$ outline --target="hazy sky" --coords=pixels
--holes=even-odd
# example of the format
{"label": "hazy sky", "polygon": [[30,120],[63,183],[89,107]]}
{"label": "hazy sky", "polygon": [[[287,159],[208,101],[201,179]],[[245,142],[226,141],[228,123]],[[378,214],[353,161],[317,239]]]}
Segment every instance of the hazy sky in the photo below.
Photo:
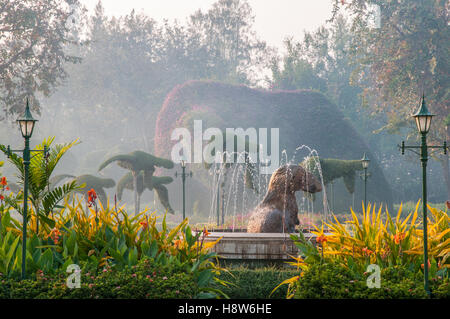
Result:
{"label": "hazy sky", "polygon": [[[288,36],[293,36],[297,39],[301,39],[304,30],[312,31],[321,25],[331,17],[332,4],[332,0],[249,0],[255,19],[254,29],[262,40],[264,40],[270,45],[281,48],[283,39]],[[102,0],[106,15],[121,15],[129,13],[133,8],[137,11],[143,11],[157,21],[177,19],[180,23],[184,23],[185,18],[197,10],[207,11],[216,0]],[[89,10],[95,7],[98,0],[81,0],[82,3],[86,5]]]}

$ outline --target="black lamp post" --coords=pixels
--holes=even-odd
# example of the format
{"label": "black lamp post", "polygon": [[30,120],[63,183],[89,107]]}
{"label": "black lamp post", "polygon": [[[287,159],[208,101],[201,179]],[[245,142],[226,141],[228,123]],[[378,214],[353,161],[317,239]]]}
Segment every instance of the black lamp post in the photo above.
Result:
{"label": "black lamp post", "polygon": [[[29,145],[29,141],[32,135],[35,123],[37,120],[32,117],[29,107],[29,103],[27,98],[25,112],[23,117],[18,119],[19,126],[22,134],[25,140],[25,146],[23,150],[11,150],[9,145],[7,149],[8,158],[12,152],[22,152],[23,156],[24,174],[24,198],[23,211],[22,240],[22,279],[25,279],[26,273],[26,249],[27,231],[28,215],[27,217],[28,209],[28,192],[29,176],[30,154],[32,152],[38,152],[42,150],[35,150],[31,151]],[[45,157],[48,151],[47,147],[45,146],[43,151]]]}
{"label": "black lamp post", "polygon": [[[183,221],[185,218],[185,185],[186,177],[188,176],[192,177],[192,172],[186,173],[186,162],[183,158],[181,161],[182,174],[181,172],[182,184],[183,202]],[[177,177],[177,171],[175,174],[175,177]]]}
{"label": "black lamp post", "polygon": [[364,174],[360,175],[361,177],[364,181],[364,206],[367,207],[367,180],[370,176],[371,175],[367,173],[367,170],[369,166],[370,160],[366,155],[366,153],[364,153],[363,157],[361,160],[362,166],[364,170]]}
{"label": "black lamp post", "polygon": [[427,235],[427,200],[426,177],[426,169],[428,157],[428,148],[443,148],[445,154],[447,154],[447,149],[446,142],[444,142],[443,146],[428,146],[426,140],[426,136],[429,131],[433,114],[431,114],[426,106],[424,95],[423,95],[419,109],[413,116],[415,120],[418,131],[421,135],[421,146],[405,146],[404,140],[402,141],[401,150],[403,156],[405,149],[420,149],[420,153],[419,153],[422,165],[422,192],[423,214],[423,232],[424,254],[424,287],[427,294],[430,295],[431,293],[429,286],[428,273],[428,258]]}

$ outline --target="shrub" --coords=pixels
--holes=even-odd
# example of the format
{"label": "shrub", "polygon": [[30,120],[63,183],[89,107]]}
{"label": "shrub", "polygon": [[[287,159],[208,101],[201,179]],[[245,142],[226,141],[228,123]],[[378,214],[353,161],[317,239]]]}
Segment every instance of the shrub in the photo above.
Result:
{"label": "shrub", "polygon": [[[330,234],[325,234],[323,229],[313,233],[323,239],[318,248],[324,259],[338,261],[344,264],[352,264],[361,271],[366,268],[368,264],[375,263],[382,267],[393,265],[414,265],[415,269],[419,270],[423,261],[423,231],[418,220],[419,201],[414,210],[406,218],[401,218],[402,206],[400,206],[396,218],[391,218],[387,210],[383,221],[381,207],[376,211],[375,206],[368,205],[363,211],[362,220],[358,219],[357,215],[351,210],[352,218],[344,223],[339,222],[335,217],[335,222],[324,223],[329,229]],[[450,245],[450,218],[446,212],[429,207],[430,212],[428,224],[428,252],[431,265],[436,264],[437,268],[443,269],[450,267],[449,251]]]}
{"label": "shrub", "polygon": [[[299,236],[291,235],[301,254],[289,263],[302,270],[302,274],[286,279],[273,290],[288,284],[287,298],[414,298],[424,297],[423,280],[423,230],[418,229],[417,216],[418,202],[415,211],[401,220],[401,205],[394,221],[386,211],[386,221],[381,220],[381,208],[376,212],[374,207],[371,215],[369,204],[360,220],[352,210],[352,219],[343,224],[336,219],[334,223],[324,223],[329,227],[331,234],[324,233],[324,226],[315,232],[317,245],[308,242],[300,231]],[[429,207],[431,213],[428,230],[429,260],[429,276],[434,283],[436,297],[449,297],[449,249],[450,241],[449,218],[446,212]],[[369,264],[377,264],[382,270],[383,286],[379,289],[369,291],[365,284],[366,270]]]}
{"label": "shrub", "polygon": [[[104,209],[100,204],[100,209],[91,207],[85,214],[82,203],[74,200],[71,206],[67,201],[61,210],[53,214],[55,228],[50,229],[44,223],[37,234],[31,227],[27,244],[27,278],[31,277],[36,271],[41,270],[47,275],[54,275],[59,271],[63,271],[71,264],[77,264],[85,271],[97,272],[107,266],[124,269],[137,265],[139,261],[145,258],[151,258],[155,264],[163,266],[170,265],[176,267],[195,279],[199,288],[203,292],[200,297],[213,297],[222,294],[219,290],[211,291],[210,287],[220,270],[213,261],[216,254],[208,250],[218,242],[203,242],[208,233],[206,230],[194,234],[189,227],[187,219],[172,229],[167,228],[164,215],[160,230],[157,226],[157,215],[144,212],[131,217],[122,209],[111,208],[107,205]],[[8,211],[0,221],[0,270],[6,277],[17,278],[21,272],[21,224],[10,216]]]}
{"label": "shrub", "polygon": [[[312,298],[317,299],[324,298],[329,299],[333,298],[382,299],[397,299],[426,298],[427,296],[423,286],[423,275],[409,270],[403,266],[395,266],[382,269],[381,274],[381,288],[368,288],[366,281],[368,274],[364,275],[359,281],[351,270],[340,264],[334,263],[325,263],[323,264],[315,264],[303,273],[295,283],[294,294],[294,298]],[[430,281],[430,285],[434,298],[450,298],[450,282],[449,278],[436,277]]]}
{"label": "shrub", "polygon": [[189,274],[180,269],[169,266],[156,265],[153,261],[146,259],[134,267],[122,269],[107,268],[97,274],[86,272],[81,273],[81,287],[71,289],[67,287],[66,282],[67,274],[61,272],[49,276],[39,272],[35,278],[19,281],[12,278],[1,278],[0,299],[20,298],[33,299],[65,299],[69,298],[83,299],[100,298],[98,299],[124,298],[128,299],[135,298],[141,299],[150,298],[195,298],[200,292],[193,274]]}

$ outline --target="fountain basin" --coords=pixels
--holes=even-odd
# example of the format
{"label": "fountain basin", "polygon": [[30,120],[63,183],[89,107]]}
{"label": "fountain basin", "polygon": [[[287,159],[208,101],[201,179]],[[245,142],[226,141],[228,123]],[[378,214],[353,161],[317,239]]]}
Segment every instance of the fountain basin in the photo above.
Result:
{"label": "fountain basin", "polygon": [[[257,233],[235,232],[212,232],[205,238],[205,242],[215,241],[221,237],[221,239],[211,250],[217,253],[220,258],[228,259],[249,260],[286,260],[291,259],[289,255],[298,256],[298,250],[291,238],[289,233]],[[316,235],[309,233],[304,233],[305,238],[315,244],[315,239]]]}

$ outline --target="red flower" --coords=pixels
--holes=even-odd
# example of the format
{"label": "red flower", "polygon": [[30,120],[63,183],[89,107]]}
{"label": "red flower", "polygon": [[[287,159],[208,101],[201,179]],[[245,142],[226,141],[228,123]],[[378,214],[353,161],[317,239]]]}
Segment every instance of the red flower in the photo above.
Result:
{"label": "red flower", "polygon": [[[431,266],[431,264],[429,260],[428,261],[428,270]],[[422,262],[421,267],[423,269],[424,269],[424,265]]]}
{"label": "red flower", "polygon": [[372,252],[374,251],[372,251],[366,247],[365,246],[362,250],[363,253],[368,256],[374,253]]}
{"label": "red flower", "polygon": [[402,232],[400,233],[399,233],[394,236],[394,240],[395,244],[399,244],[406,236],[406,234]]}
{"label": "red flower", "polygon": [[450,209],[450,202],[448,199],[446,202],[447,209]]}
{"label": "red flower", "polygon": [[60,232],[57,228],[53,228],[51,232],[50,233],[49,238],[50,236],[56,245],[58,244],[61,233]]}
{"label": "red flower", "polygon": [[7,184],[7,182],[6,177],[2,177],[0,181],[0,185],[6,186]]}
{"label": "red flower", "polygon": [[90,199],[91,197],[94,201],[97,197],[97,195],[94,189],[92,187],[92,189],[88,191],[88,195]]}
{"label": "red flower", "polygon": [[91,206],[93,204],[95,204],[95,200],[97,199],[97,195],[94,189],[93,188],[87,192],[88,196],[88,205]]}
{"label": "red flower", "polygon": [[316,238],[316,242],[319,244],[321,244],[325,243],[328,239],[327,240],[326,236],[322,235]]}
{"label": "red flower", "polygon": [[142,227],[144,230],[148,228],[148,222],[146,221],[142,221],[144,222],[140,222],[140,225],[142,225]]}
{"label": "red flower", "polygon": [[178,249],[181,247],[182,243],[183,242],[179,239],[177,239],[176,241],[175,239],[174,246],[177,250]]}
{"label": "red flower", "polygon": [[3,201],[4,199],[4,197],[1,193],[0,195],[0,200]]}

